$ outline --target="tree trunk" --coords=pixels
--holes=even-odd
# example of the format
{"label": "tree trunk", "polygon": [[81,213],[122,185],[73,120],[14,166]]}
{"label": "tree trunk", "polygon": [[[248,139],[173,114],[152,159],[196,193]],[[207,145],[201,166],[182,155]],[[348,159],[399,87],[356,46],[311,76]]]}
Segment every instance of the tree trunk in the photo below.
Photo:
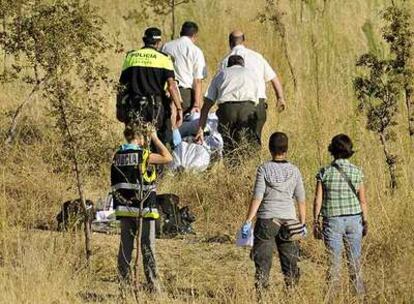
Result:
{"label": "tree trunk", "polygon": [[384,154],[388,168],[390,179],[390,187],[393,194],[394,191],[398,185],[396,171],[396,157],[389,151],[386,138],[384,133],[380,133],[379,135],[380,139],[383,149]]}
{"label": "tree trunk", "polygon": [[405,91],[405,98],[407,110],[408,118],[408,122],[409,134],[411,139],[414,139],[414,102],[412,98],[412,94],[411,90],[406,88]]}
{"label": "tree trunk", "polygon": [[86,199],[84,193],[83,184],[78,158],[78,154],[74,138],[72,135],[65,111],[65,104],[63,100],[60,100],[60,113],[66,133],[68,137],[68,142],[71,155],[74,167],[77,185],[78,194],[80,198],[81,202],[81,206],[83,210],[84,216],[84,226],[85,244],[85,248],[87,264],[89,267],[90,259],[92,254],[91,241],[91,234],[90,219],[89,214],[86,203]]}
{"label": "tree trunk", "polygon": [[81,201],[82,208],[84,213],[84,226],[85,244],[85,248],[87,264],[89,266],[91,255],[92,257],[91,238],[90,215],[87,208],[85,195],[84,194],[83,183],[81,178],[81,174],[79,170],[79,166],[76,155],[76,152],[74,152],[74,164],[77,183],[77,187],[79,196]]}
{"label": "tree trunk", "polygon": [[175,0],[172,0],[171,7],[172,21],[172,23],[171,27],[172,25],[171,39],[172,41],[175,37],[175,27],[176,23],[175,16]]}
{"label": "tree trunk", "polygon": [[12,144],[16,136],[16,134],[18,122],[21,116],[26,105],[27,105],[32,102],[36,92],[40,89],[42,82],[40,82],[34,86],[32,90],[26,98],[17,108],[13,116],[12,120],[11,125],[8,130],[6,138],[4,142],[6,146]]}
{"label": "tree trunk", "polygon": [[[6,50],[3,50],[4,54],[3,55],[3,75],[6,75],[7,73],[7,54]],[[6,26],[7,28],[6,21],[6,17],[4,14],[2,17],[1,15],[2,21],[3,32],[6,33]]]}

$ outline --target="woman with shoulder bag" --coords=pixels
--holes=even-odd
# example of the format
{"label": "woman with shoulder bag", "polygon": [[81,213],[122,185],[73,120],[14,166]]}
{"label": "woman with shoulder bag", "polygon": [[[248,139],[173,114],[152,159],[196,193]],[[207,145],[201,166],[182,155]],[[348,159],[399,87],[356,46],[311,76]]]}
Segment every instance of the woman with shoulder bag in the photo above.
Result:
{"label": "woman with shoulder bag", "polygon": [[[363,296],[365,292],[361,269],[361,253],[362,237],[368,233],[367,214],[367,206],[363,181],[364,177],[362,170],[347,160],[354,154],[352,140],[344,133],[333,137],[328,149],[334,159],[330,165],[321,169],[316,176],[317,181],[315,194],[313,214],[314,218],[313,232],[315,238],[324,240],[325,245],[329,253],[329,267],[327,279],[329,286],[328,292],[332,296],[338,289],[340,278],[340,267],[343,247],[345,247],[349,268],[350,279],[356,295]],[[318,219],[322,216],[322,225]]]}

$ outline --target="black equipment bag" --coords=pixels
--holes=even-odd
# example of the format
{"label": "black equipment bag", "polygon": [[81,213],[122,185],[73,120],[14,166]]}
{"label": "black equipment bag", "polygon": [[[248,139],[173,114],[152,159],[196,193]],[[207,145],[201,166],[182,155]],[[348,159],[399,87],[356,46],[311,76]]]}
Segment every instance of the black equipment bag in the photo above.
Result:
{"label": "black equipment bag", "polygon": [[[65,231],[73,229],[80,229],[85,220],[85,216],[84,211],[82,208],[81,200],[79,198],[74,200],[69,200],[63,203],[60,212],[56,215],[57,227],[58,231]],[[90,227],[92,222],[95,218],[95,210],[94,203],[90,200],[87,199],[85,203],[86,203],[87,213]]]}
{"label": "black equipment bag", "polygon": [[180,208],[179,203],[180,200],[178,196],[174,194],[161,194],[156,196],[157,205],[160,215],[160,220],[156,222],[156,238],[164,238],[173,237],[178,235],[191,234],[195,234],[195,233],[191,225],[196,219],[194,214],[190,211],[188,206]]}

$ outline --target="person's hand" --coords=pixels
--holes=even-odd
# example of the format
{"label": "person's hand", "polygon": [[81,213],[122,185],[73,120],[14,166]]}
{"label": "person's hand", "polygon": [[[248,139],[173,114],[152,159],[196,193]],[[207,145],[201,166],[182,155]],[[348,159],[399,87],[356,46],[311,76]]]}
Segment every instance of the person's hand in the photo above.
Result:
{"label": "person's hand", "polygon": [[276,103],[276,106],[277,110],[279,113],[285,110],[286,108],[286,103],[284,99],[278,99]]}
{"label": "person's hand", "polygon": [[322,239],[322,231],[321,226],[319,222],[320,221],[315,221],[313,225],[313,232],[314,238],[319,240]]}
{"label": "person's hand", "polygon": [[197,132],[196,136],[195,137],[195,142],[199,144],[202,144],[204,140],[204,130],[200,127]]}
{"label": "person's hand", "polygon": [[191,113],[200,113],[200,109],[199,106],[195,106],[197,105],[193,106],[192,110],[191,108]]}
{"label": "person's hand", "polygon": [[159,140],[158,135],[156,130],[155,129],[152,133],[151,131],[150,138],[152,142],[153,142],[157,140]]}
{"label": "person's hand", "polygon": [[306,225],[304,225],[303,230],[303,234],[302,232],[303,237],[306,237],[308,235],[308,231]]}
{"label": "person's hand", "polygon": [[241,229],[241,235],[243,239],[245,239],[249,237],[252,226],[252,222],[250,221],[246,221],[243,225]]}
{"label": "person's hand", "polygon": [[368,222],[365,220],[363,220],[362,224],[363,226],[362,235],[365,237],[368,233]]}
{"label": "person's hand", "polygon": [[172,129],[176,129],[177,128],[176,125],[177,115],[177,111],[175,106],[172,106],[171,109],[171,116],[170,114],[171,125]]}

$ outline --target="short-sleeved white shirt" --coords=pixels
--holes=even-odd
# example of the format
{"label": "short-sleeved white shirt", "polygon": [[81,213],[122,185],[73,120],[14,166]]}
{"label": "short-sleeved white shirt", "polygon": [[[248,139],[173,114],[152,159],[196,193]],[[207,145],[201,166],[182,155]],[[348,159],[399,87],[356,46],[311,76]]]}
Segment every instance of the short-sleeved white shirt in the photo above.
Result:
{"label": "short-sleeved white shirt", "polygon": [[213,79],[208,88],[205,97],[212,101],[217,102],[217,104],[221,104],[228,102],[251,101],[258,105],[259,99],[259,88],[256,77],[252,71],[244,67],[235,64],[234,66],[226,68],[218,72]]}
{"label": "short-sleeved white shirt", "polygon": [[233,48],[229,54],[224,57],[219,66],[219,71],[227,67],[228,58],[233,55],[238,55],[244,58],[246,68],[250,69],[254,72],[259,83],[259,98],[266,98],[266,82],[270,81],[276,77],[276,73],[262,55],[252,50],[247,48],[243,45],[238,45]]}
{"label": "short-sleeved white shirt", "polygon": [[200,48],[195,45],[190,38],[186,36],[183,36],[167,43],[162,47],[162,51],[173,57],[175,71],[179,86],[185,88],[192,88],[194,79],[204,79],[207,75],[206,62],[203,53]]}

